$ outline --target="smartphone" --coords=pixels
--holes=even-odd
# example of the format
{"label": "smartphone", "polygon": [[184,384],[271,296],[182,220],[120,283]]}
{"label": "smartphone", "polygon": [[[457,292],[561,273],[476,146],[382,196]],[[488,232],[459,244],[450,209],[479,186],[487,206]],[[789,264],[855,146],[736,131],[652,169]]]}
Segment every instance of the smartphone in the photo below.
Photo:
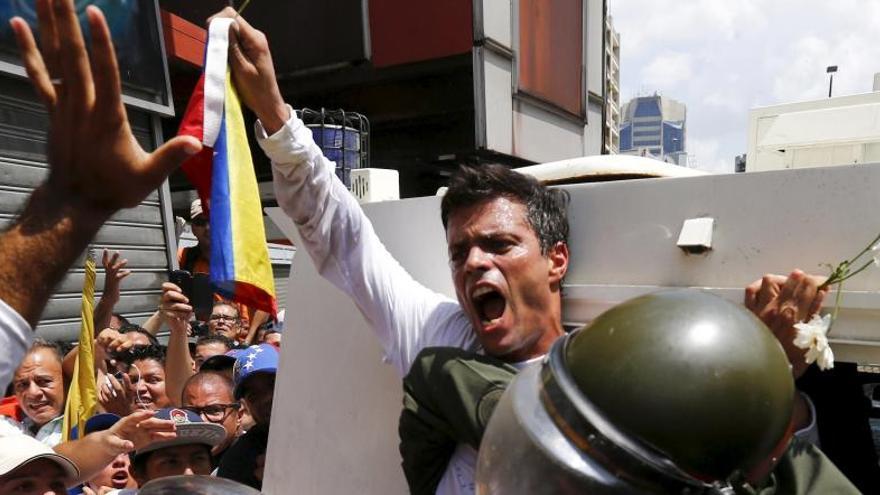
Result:
{"label": "smartphone", "polygon": [[169,281],[177,285],[181,288],[183,294],[189,299],[189,303],[192,307],[197,319],[204,321],[210,317],[213,305],[213,293],[209,276],[202,273],[191,274],[185,270],[175,270],[169,273]]}
{"label": "smartphone", "polygon": [[214,299],[210,279],[208,275],[201,273],[197,273],[192,276],[192,295],[188,296],[197,318],[203,321],[207,320],[212,312]]}
{"label": "smartphone", "polygon": [[169,282],[170,282],[178,286],[183,294],[185,296],[192,301],[193,297],[193,278],[189,271],[183,270],[172,270],[169,275]]}

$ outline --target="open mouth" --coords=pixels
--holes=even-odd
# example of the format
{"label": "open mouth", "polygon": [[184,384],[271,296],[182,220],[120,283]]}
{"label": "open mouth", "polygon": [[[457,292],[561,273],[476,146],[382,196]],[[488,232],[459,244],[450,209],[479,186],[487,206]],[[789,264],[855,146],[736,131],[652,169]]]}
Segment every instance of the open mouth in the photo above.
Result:
{"label": "open mouth", "polygon": [[504,313],[506,306],[506,300],[500,292],[491,287],[483,286],[474,290],[471,297],[473,305],[483,325],[489,325],[497,323]]}
{"label": "open mouth", "polygon": [[127,487],[129,476],[127,472],[122,470],[116,472],[112,475],[111,480],[114,489],[122,489]]}

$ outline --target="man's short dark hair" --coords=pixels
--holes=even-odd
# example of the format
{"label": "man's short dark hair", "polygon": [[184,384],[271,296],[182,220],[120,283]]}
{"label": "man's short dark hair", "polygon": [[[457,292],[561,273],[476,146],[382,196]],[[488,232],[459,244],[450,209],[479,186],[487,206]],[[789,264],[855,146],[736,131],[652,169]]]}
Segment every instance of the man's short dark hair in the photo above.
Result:
{"label": "man's short dark hair", "polygon": [[228,350],[231,350],[235,345],[233,341],[224,335],[216,334],[199,337],[195,344],[196,348],[201,345],[206,345],[215,343],[219,343],[225,345]]}
{"label": "man's short dark hair", "polygon": [[568,193],[560,189],[551,189],[543,185],[534,178],[517,172],[503,165],[497,164],[485,164],[477,166],[462,166],[450,179],[448,189],[441,202],[441,216],[444,228],[448,227],[448,218],[458,210],[501,197],[521,203],[527,208],[527,218],[529,223],[539,240],[543,254],[547,254],[551,248],[560,242],[567,243],[569,231],[569,226],[566,211],[569,199]]}
{"label": "man's short dark hair", "polygon": [[131,365],[133,362],[143,360],[153,360],[159,363],[164,367],[166,354],[164,346],[156,345],[150,345],[148,346],[135,346],[131,348],[131,350],[120,357],[126,364]]}
{"label": "man's short dark hair", "polygon": [[138,333],[142,334],[146,336],[150,342],[152,346],[158,346],[160,345],[156,337],[151,333],[144,328],[138,325],[129,323],[125,323],[120,327],[118,331],[122,334],[131,333]]}

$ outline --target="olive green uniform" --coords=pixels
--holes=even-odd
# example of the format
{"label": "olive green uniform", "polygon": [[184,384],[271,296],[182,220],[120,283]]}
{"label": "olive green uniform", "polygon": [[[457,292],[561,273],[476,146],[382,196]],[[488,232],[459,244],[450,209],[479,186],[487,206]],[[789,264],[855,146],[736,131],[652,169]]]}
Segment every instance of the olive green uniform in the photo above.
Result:
{"label": "olive green uniform", "polygon": [[[399,424],[400,444],[404,472],[413,494],[433,494],[457,445],[464,442],[477,450],[490,417],[504,390],[516,374],[518,369],[497,359],[453,348],[427,348],[420,353],[404,381],[404,405]],[[804,494],[858,494],[859,492],[839,470],[813,445],[795,438],[764,486],[759,489],[742,492],[760,495]]]}

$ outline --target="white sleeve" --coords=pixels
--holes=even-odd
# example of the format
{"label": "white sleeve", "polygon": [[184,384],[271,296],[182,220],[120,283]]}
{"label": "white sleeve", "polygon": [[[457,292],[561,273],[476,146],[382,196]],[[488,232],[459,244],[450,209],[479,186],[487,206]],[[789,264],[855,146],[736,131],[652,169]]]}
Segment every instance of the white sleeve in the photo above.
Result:
{"label": "white sleeve", "polygon": [[351,297],[378,337],[388,359],[402,376],[408,372],[411,362],[423,347],[434,345],[474,348],[476,339],[457,303],[415,281],[385,248],[356,200],[336,176],[334,163],[325,158],[313,139],[311,132],[291,109],[291,117],[279,131],[269,137],[258,120],[256,124],[257,141],[272,162],[275,193],[279,205],[297,225],[305,245],[319,273],[338,288]]}
{"label": "white sleeve", "polygon": [[14,372],[24,357],[33,340],[33,332],[28,323],[13,309],[0,299],[0,386],[4,391],[10,382]]}

